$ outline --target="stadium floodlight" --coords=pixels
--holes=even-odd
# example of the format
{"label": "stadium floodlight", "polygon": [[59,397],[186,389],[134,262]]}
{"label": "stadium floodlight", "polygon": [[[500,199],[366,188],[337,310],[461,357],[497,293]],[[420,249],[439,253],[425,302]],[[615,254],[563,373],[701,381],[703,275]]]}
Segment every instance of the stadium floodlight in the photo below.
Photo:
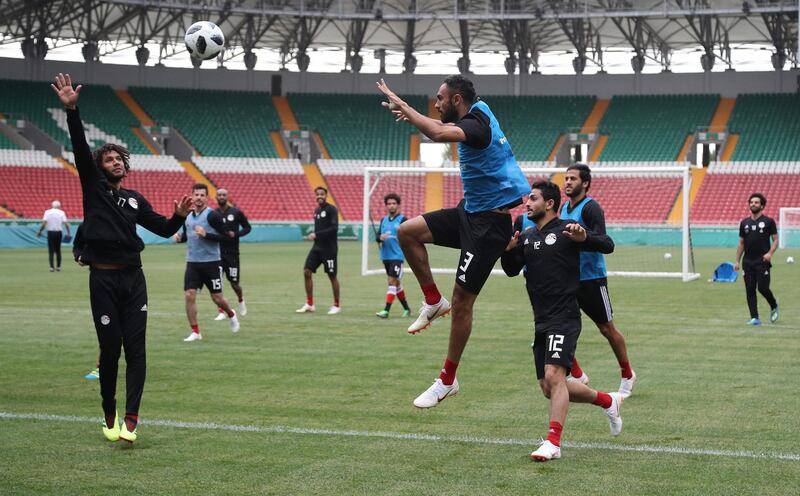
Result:
{"label": "stadium floodlight", "polygon": [[800,207],[781,207],[779,210],[779,249],[790,248],[800,248]]}
{"label": "stadium floodlight", "polygon": [[[691,177],[689,168],[684,166],[649,166],[609,167],[597,166],[592,168],[592,183],[589,196],[596,198],[605,209],[607,230],[616,243],[615,253],[606,257],[609,276],[660,278],[678,278],[685,281],[697,280],[701,274],[695,272],[689,225],[689,196]],[[437,176],[435,184],[441,185],[444,207],[455,206],[462,194],[458,168],[394,167],[366,167],[363,172],[362,275],[383,274],[374,244],[374,225],[384,216],[383,195],[390,191],[396,192],[403,198],[401,209],[406,215],[417,215],[426,203],[426,187],[431,175]],[[456,254],[433,247],[429,249],[432,273],[455,273]],[[529,181],[549,178],[558,183],[566,168],[521,167]],[[525,210],[519,206],[512,214],[516,217]],[[503,274],[502,270],[495,269],[492,274]]]}

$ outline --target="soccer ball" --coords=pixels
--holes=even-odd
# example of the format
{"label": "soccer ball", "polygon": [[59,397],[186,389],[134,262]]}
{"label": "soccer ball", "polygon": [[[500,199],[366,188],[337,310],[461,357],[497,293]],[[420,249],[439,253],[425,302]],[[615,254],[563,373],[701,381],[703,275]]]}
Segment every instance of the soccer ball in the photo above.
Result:
{"label": "soccer ball", "polygon": [[790,256],[788,256],[786,260],[786,263],[789,264],[794,264],[795,260],[794,261],[794,257]]}
{"label": "soccer ball", "polygon": [[670,260],[672,258],[672,254],[670,253],[664,253],[663,257],[665,261],[666,260]]}
{"label": "soccer ball", "polygon": [[221,29],[214,23],[207,21],[202,21],[192,24],[187,30],[185,36],[185,44],[192,58],[200,60],[207,60],[217,56],[224,46],[224,35]]}

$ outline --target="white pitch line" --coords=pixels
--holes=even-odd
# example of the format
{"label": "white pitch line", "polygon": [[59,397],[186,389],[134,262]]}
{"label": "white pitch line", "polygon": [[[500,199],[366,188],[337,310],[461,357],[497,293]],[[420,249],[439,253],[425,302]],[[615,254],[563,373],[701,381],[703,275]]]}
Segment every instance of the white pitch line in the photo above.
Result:
{"label": "white pitch line", "polygon": [[[475,444],[537,446],[540,440],[505,438],[493,438],[470,436],[446,436],[427,434],[372,431],[318,429],[281,426],[264,426],[175,421],[171,420],[148,419],[140,422],[144,425],[189,429],[266,433],[281,433],[326,436],[358,437],[441,442],[453,442]],[[630,445],[606,443],[563,442],[565,448],[671,454],[773,460],[800,461],[800,454],[790,453],[758,452],[739,450],[725,450],[686,448],[665,446],[641,445]],[[45,414],[0,412],[0,419],[23,420],[34,420],[55,422],[100,423],[99,417],[66,416]]]}

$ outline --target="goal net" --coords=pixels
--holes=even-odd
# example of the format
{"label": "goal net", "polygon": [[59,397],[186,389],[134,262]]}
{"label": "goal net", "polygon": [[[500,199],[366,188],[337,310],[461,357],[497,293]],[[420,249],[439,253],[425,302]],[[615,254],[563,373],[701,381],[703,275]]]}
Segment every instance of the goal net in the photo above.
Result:
{"label": "goal net", "polygon": [[[598,201],[605,213],[607,232],[615,241],[615,252],[605,258],[609,276],[678,278],[688,282],[700,276],[695,272],[689,225],[688,194],[691,176],[687,167],[598,167],[592,167],[592,181],[588,195]],[[402,197],[401,212],[410,218],[431,209],[455,207],[463,196],[458,167],[433,168],[417,167],[368,167],[364,169],[362,263],[362,275],[385,274],[375,240],[380,221],[386,214],[382,198],[387,192],[395,192]],[[431,268],[434,273],[454,273],[459,261],[459,253],[455,250],[428,245]],[[522,166],[530,184],[536,180],[551,180],[563,187],[564,168]],[[511,216],[515,219],[526,212],[524,205],[514,209]],[[498,265],[493,273],[503,274]],[[568,199],[562,195],[562,204]]]}
{"label": "goal net", "polygon": [[788,248],[800,248],[800,207],[783,207],[779,209],[779,248],[783,249]]}

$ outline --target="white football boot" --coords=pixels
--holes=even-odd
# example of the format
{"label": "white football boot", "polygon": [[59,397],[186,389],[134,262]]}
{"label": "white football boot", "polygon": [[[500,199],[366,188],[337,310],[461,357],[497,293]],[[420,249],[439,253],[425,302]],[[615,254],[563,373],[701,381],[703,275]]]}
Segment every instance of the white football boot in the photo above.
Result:
{"label": "white football boot", "polygon": [[581,383],[585,385],[589,385],[589,377],[584,371],[581,376],[577,377],[573,377],[572,375],[567,376],[567,381],[576,381]]}
{"label": "white football boot", "polygon": [[328,312],[326,313],[329,315],[333,315],[341,313],[341,307],[337,306],[331,306]]}
{"label": "white football boot", "polygon": [[240,325],[237,314],[234,311],[234,314],[230,319],[231,332],[236,333],[240,331]]}
{"label": "white football boot", "polygon": [[544,440],[537,450],[533,451],[530,455],[531,459],[538,462],[543,462],[561,458],[560,447],[553,444],[549,440]]}
{"label": "white football boot", "polygon": [[297,313],[300,313],[315,312],[315,307],[316,306],[305,303],[302,307],[294,311]]}
{"label": "white football boot", "polygon": [[218,313],[218,315],[212,320],[218,321],[226,320],[227,316],[224,311],[220,310]]}
{"label": "white football boot", "polygon": [[636,374],[632,370],[632,375],[630,379],[622,378],[620,384],[619,390],[618,391],[620,395],[624,398],[628,398],[632,393],[637,378]]}
{"label": "white football boot", "polygon": [[445,385],[440,378],[437,378],[430,387],[413,401],[413,405],[418,408],[431,408],[437,405],[447,397],[455,396],[459,391],[459,384],[457,378],[454,381],[452,385]]}
{"label": "white football boot", "polygon": [[619,392],[609,393],[612,399],[612,403],[610,407],[605,409],[606,414],[609,419],[610,431],[613,436],[618,436],[622,430],[623,422],[620,413],[621,405],[624,399]]}
{"label": "white football boot", "polygon": [[191,332],[190,335],[183,340],[185,342],[189,342],[198,340],[202,340],[202,335],[199,333]]}
{"label": "white football boot", "polygon": [[248,315],[247,314],[247,308],[244,300],[243,299],[240,303],[239,301],[239,315],[244,316]]}
{"label": "white football boot", "polygon": [[432,321],[450,313],[451,306],[448,300],[442,296],[439,302],[434,305],[429,305],[425,302],[420,309],[418,318],[409,326],[407,332],[411,334],[415,334],[420,332],[430,326]]}

